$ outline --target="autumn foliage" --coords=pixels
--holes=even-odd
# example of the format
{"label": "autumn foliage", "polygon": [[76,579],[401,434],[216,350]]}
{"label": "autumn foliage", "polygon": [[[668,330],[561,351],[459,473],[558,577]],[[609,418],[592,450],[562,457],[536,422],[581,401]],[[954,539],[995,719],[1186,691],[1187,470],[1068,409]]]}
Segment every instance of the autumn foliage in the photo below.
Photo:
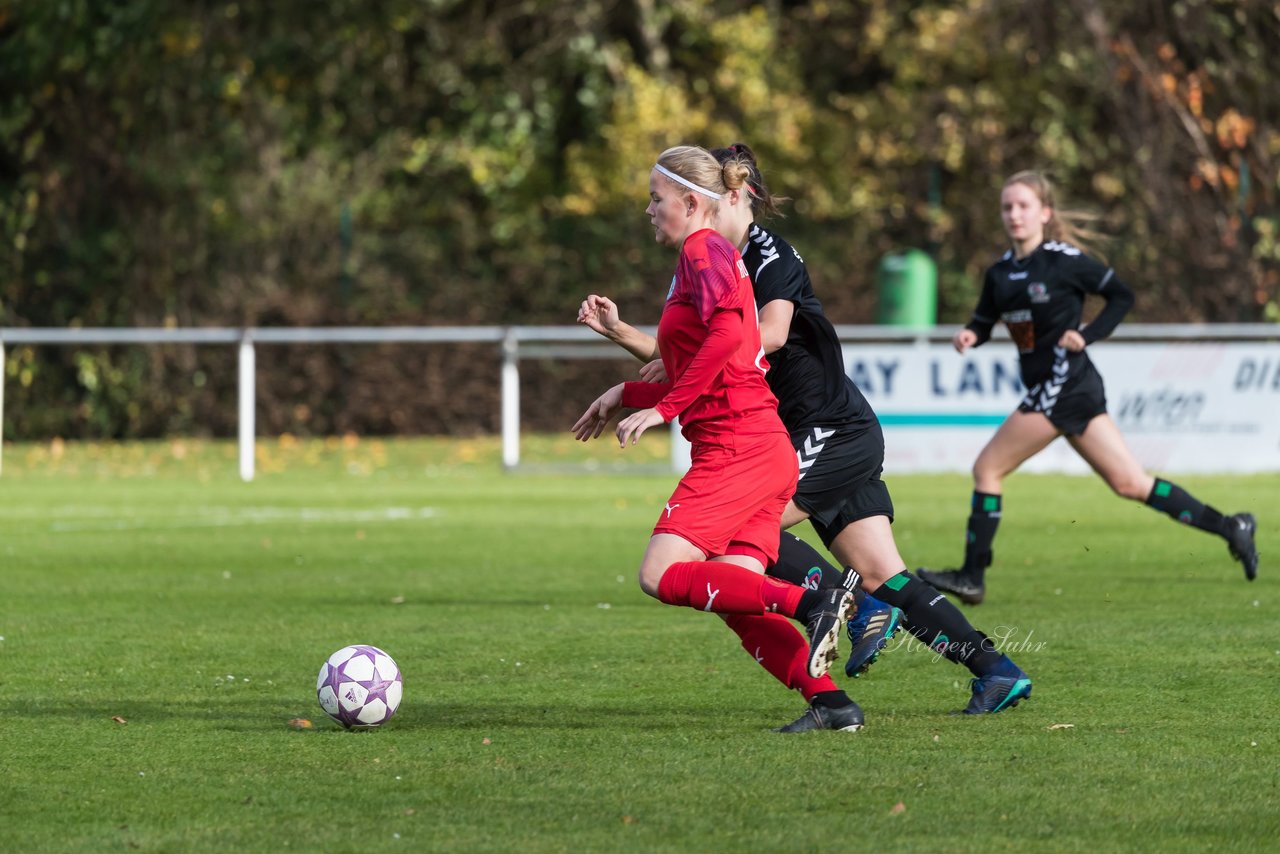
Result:
{"label": "autumn foliage", "polygon": [[[980,272],[1002,249],[996,200],[1002,177],[1021,168],[1050,168],[1067,199],[1095,210],[1112,239],[1106,255],[1138,293],[1137,321],[1280,321],[1280,213],[1276,173],[1280,151],[1280,23],[1272,4],[1133,0],[727,2],[564,0],[530,3],[399,0],[289,4],[59,1],[0,5],[0,183],[0,308],[3,326],[189,326],[568,323],[588,289],[612,294],[635,322],[653,322],[672,261],[652,240],[643,217],[648,165],[668,144],[751,142],[775,190],[794,199],[779,229],[802,251],[834,320],[847,324],[873,321],[877,262],[887,252],[919,246],[938,261],[941,321],[961,321],[971,306]],[[171,347],[9,351],[5,436],[123,436],[232,432],[233,352]],[[260,359],[262,429],[277,432],[474,432],[496,425],[496,353],[355,347],[279,349]],[[547,386],[579,376],[549,366]]]}

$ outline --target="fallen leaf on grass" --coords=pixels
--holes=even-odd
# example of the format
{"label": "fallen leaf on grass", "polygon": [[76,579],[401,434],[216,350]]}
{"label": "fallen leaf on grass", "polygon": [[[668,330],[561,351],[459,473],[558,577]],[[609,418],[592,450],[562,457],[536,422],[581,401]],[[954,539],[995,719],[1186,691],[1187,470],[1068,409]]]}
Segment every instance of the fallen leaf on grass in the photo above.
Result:
{"label": "fallen leaf on grass", "polygon": [[1059,723],[1048,726],[1046,729],[1050,731],[1057,730],[1069,729],[1074,728],[1074,724],[1068,723]]}
{"label": "fallen leaf on grass", "polygon": [[112,716],[111,720],[119,724],[126,724],[128,723],[126,719],[120,716]]}
{"label": "fallen leaf on grass", "polygon": [[899,801],[890,809],[889,814],[892,815],[897,815],[903,813],[906,809],[905,804],[901,801]]}
{"label": "fallen leaf on grass", "polygon": [[491,745],[491,742],[492,743],[490,738],[487,737],[482,740],[482,744],[485,745]]}
{"label": "fallen leaf on grass", "polygon": [[309,729],[314,726],[310,720],[303,718],[297,718],[289,720],[288,724],[292,729],[299,730]]}

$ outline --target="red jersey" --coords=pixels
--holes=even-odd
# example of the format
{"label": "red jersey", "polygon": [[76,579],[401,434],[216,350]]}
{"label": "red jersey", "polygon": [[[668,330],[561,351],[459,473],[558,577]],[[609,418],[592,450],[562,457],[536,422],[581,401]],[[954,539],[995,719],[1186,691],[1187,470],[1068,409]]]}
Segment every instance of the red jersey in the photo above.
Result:
{"label": "red jersey", "polygon": [[719,442],[733,434],[787,433],[777,414],[778,404],[765,379],[768,366],[761,345],[757,312],[750,279],[737,249],[714,230],[704,229],[689,236],[683,244],[677,268],[658,328],[657,343],[669,381],[665,383],[627,382],[624,388],[623,405],[636,408],[654,407],[667,422],[679,415],[683,434],[690,442]]}

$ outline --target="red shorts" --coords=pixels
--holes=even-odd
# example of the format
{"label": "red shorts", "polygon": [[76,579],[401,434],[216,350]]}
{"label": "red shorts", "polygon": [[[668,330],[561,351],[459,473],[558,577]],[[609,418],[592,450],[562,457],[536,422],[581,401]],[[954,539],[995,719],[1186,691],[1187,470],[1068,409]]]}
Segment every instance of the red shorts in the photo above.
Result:
{"label": "red shorts", "polygon": [[697,443],[693,447],[691,468],[683,477],[668,501],[653,532],[675,534],[687,540],[711,557],[729,554],[742,554],[755,557],[767,566],[777,558],[781,517],[796,488],[798,473],[797,456],[786,433],[734,436],[730,447]]}

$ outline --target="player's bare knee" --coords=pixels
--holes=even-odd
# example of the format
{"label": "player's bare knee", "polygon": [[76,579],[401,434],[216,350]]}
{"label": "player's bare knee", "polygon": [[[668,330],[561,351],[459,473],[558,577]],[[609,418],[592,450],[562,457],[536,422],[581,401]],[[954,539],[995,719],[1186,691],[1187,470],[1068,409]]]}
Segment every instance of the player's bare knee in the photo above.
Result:
{"label": "player's bare knee", "polygon": [[861,575],[863,587],[868,590],[876,588],[905,569],[903,561],[894,548],[883,553],[864,551],[860,556],[838,539],[830,546],[832,554],[840,561],[842,566],[852,567]]}
{"label": "player's bare knee", "polygon": [[1129,482],[1122,493],[1125,498],[1139,502],[1144,502],[1147,498],[1150,491],[1148,487],[1145,483],[1140,481],[1136,482]]}
{"label": "player's bare knee", "polygon": [[875,589],[907,568],[899,559],[896,563],[877,561],[865,562],[863,566],[855,568],[862,577],[864,589]]}
{"label": "player's bare knee", "polygon": [[971,473],[975,480],[990,479],[999,479],[1001,475],[997,461],[994,455],[986,453],[979,453],[972,466]]}
{"label": "player's bare knee", "polygon": [[975,491],[994,493],[999,491],[1002,479],[1002,473],[992,466],[985,464],[980,458],[971,469]]}
{"label": "player's bare knee", "polygon": [[649,563],[644,563],[639,567],[638,578],[639,585],[643,592],[652,597],[657,598],[660,581],[667,567]]}
{"label": "player's bare knee", "polygon": [[1136,501],[1145,501],[1149,488],[1143,477],[1117,476],[1107,479],[1108,484],[1115,494],[1123,498]]}

